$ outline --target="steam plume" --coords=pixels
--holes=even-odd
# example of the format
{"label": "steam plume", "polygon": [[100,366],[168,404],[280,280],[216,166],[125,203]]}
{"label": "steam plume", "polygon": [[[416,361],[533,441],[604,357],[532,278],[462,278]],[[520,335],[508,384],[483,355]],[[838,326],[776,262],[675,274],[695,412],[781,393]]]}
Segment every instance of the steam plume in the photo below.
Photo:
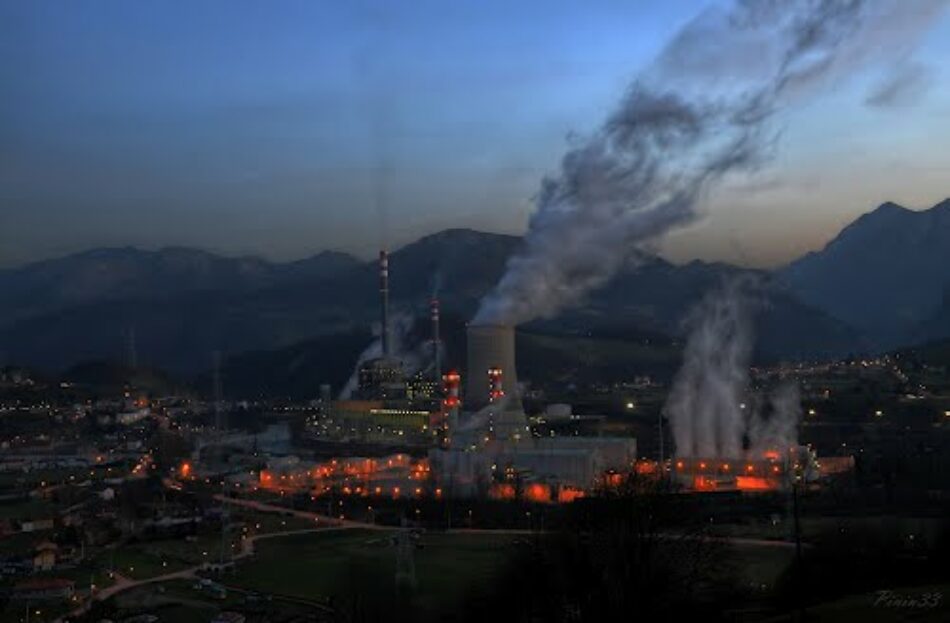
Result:
{"label": "steam plume", "polygon": [[[414,318],[410,313],[400,312],[393,315],[390,322],[390,356],[400,362],[406,375],[410,375],[420,370],[426,370],[434,364],[431,349],[425,340],[413,335]],[[351,398],[358,385],[360,367],[369,360],[383,356],[381,334],[381,328],[373,327],[377,335],[373,340],[362,352],[359,356],[350,377],[339,394],[339,399],[346,400]]]}
{"label": "steam plume", "polygon": [[769,397],[770,408],[767,417],[762,411],[755,396],[750,395],[749,365],[753,346],[753,316],[761,300],[755,295],[759,285],[754,278],[737,278],[725,281],[721,287],[708,295],[693,311],[686,321],[691,330],[684,352],[684,362],[675,379],[665,410],[670,423],[678,456],[716,458],[760,458],[768,451],[785,452],[797,445],[797,428],[801,411],[797,386],[790,384],[780,386]]}
{"label": "steam plume", "polygon": [[722,288],[708,295],[687,320],[691,332],[684,351],[684,362],[674,382],[666,407],[678,456],[737,458],[743,455],[743,439],[745,428],[743,398],[749,386],[748,369],[753,344],[751,327],[752,303],[749,280],[734,280],[725,282]]}
{"label": "steam plume", "polygon": [[797,384],[785,384],[776,389],[770,397],[771,413],[768,420],[756,413],[750,421],[748,432],[751,454],[756,457],[761,457],[766,451],[776,451],[785,452],[797,445],[797,426],[801,418],[801,409],[800,394]]}
{"label": "steam plume", "polygon": [[778,111],[817,92],[821,86],[883,60],[884,52],[907,54],[946,4],[943,0],[738,0],[725,8],[706,10],[682,29],[666,46],[656,61],[634,82],[616,110],[592,136],[573,145],[562,160],[558,175],[543,180],[522,252],[511,259],[501,280],[483,302],[473,322],[481,324],[515,324],[551,315],[603,284],[621,267],[635,246],[695,220],[697,203],[709,186],[729,173],[749,171],[767,159],[776,134],[770,124]]}

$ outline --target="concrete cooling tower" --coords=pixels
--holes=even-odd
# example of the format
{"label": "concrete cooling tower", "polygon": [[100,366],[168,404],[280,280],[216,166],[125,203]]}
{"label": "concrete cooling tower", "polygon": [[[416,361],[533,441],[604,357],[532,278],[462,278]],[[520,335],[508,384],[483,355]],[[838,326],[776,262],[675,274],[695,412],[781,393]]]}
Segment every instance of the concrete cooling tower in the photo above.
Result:
{"label": "concrete cooling tower", "polygon": [[463,399],[464,408],[471,411],[478,411],[490,402],[493,389],[497,390],[490,374],[491,370],[501,370],[501,388],[506,395],[514,397],[517,391],[517,377],[515,363],[515,334],[513,326],[495,325],[469,325],[467,329],[467,343],[468,347],[465,392]]}

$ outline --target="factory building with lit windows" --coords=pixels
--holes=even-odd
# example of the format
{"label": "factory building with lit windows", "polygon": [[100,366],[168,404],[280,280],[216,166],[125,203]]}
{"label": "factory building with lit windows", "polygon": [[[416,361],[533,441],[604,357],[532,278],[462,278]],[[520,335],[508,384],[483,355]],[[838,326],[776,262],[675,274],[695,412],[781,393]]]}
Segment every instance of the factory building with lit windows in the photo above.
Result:
{"label": "factory building with lit windows", "polygon": [[[323,434],[337,440],[425,447],[439,443],[443,427],[441,380],[437,362],[434,371],[419,371],[409,375],[402,360],[394,355],[389,316],[389,261],[387,252],[381,251],[379,256],[380,330],[380,355],[360,363],[356,372],[356,387],[349,398],[333,401],[328,410],[329,422],[322,428]],[[430,302],[432,313],[434,350],[438,355],[438,300]]]}

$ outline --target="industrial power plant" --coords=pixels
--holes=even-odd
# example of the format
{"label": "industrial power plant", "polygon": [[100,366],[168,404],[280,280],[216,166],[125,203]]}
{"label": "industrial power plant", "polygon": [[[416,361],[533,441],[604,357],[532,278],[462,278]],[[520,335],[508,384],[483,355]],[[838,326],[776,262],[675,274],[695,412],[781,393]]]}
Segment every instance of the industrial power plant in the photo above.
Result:
{"label": "industrial power plant", "polygon": [[[714,451],[705,456],[691,455],[685,444],[668,458],[638,459],[636,438],[628,436],[535,435],[525,412],[516,356],[516,330],[513,325],[478,321],[467,324],[465,368],[442,370],[443,355],[438,298],[429,301],[431,335],[424,347],[411,352],[414,363],[405,360],[389,306],[389,255],[384,251],[379,254],[379,337],[355,368],[353,389],[330,404],[325,418],[314,422],[313,431],[323,440],[370,454],[392,447],[400,458],[382,477],[364,469],[355,481],[342,471],[334,481],[332,465],[313,465],[307,468],[321,476],[321,487],[328,487],[327,479],[355,491],[437,492],[439,496],[512,498],[523,495],[538,501],[567,501],[583,496],[635,472],[668,479],[687,491],[771,491],[786,488],[793,478],[813,478],[817,472],[815,457],[795,443],[793,431],[765,449],[751,449],[738,454]],[[702,418],[710,399],[691,395],[689,418]],[[721,434],[699,422],[691,424],[697,433],[714,438]],[[682,415],[675,404],[670,410],[672,422],[681,428]],[[716,374],[715,365],[699,362],[702,375]],[[723,406],[722,411],[735,410],[728,418],[742,418],[738,404]],[[700,383],[693,379],[679,386],[700,387],[708,380],[704,375]],[[401,452],[407,447],[414,449],[414,458]],[[425,364],[416,361],[421,350]],[[677,442],[685,436],[673,431]],[[355,460],[350,456],[339,459],[344,462]]]}
{"label": "industrial power plant", "polygon": [[[373,354],[357,364],[354,390],[332,402],[325,420],[317,421],[312,428],[325,439],[377,450],[388,445],[414,447],[424,454],[414,461],[397,461],[407,467],[404,486],[390,483],[389,490],[411,491],[418,487],[418,475],[423,472],[430,481],[425,491],[439,491],[439,495],[459,497],[488,496],[506,498],[521,492],[539,501],[561,501],[582,495],[603,484],[605,475],[632,471],[636,458],[636,439],[615,437],[533,437],[522,403],[516,363],[515,328],[510,325],[470,324],[467,328],[467,367],[442,371],[442,341],[439,334],[440,312],[438,299],[430,300],[431,348],[425,349],[430,361],[416,370],[409,369],[397,350],[389,304],[389,255],[383,250],[379,256],[380,329],[377,343],[367,350]],[[367,480],[360,488],[372,492],[376,487]]]}

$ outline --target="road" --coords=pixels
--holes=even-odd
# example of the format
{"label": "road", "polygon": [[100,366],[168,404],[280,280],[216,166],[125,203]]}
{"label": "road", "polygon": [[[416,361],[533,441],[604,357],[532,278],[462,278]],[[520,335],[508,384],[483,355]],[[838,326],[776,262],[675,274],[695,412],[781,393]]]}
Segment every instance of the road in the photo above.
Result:
{"label": "road", "polygon": [[[55,620],[55,623],[62,623],[72,617],[78,616],[86,612],[91,606],[93,602],[105,601],[121,593],[150,584],[180,579],[189,579],[194,578],[204,565],[198,565],[165,574],[137,580],[122,575],[114,572],[115,583],[97,592],[93,598],[85,602],[78,608]],[[253,556],[255,543],[261,540],[321,532],[352,529],[352,526],[326,525],[318,528],[294,530],[257,534],[242,539],[241,551],[231,559],[236,561]]]}
{"label": "road", "polygon": [[325,526],[353,529],[388,530],[393,530],[393,528],[370,523],[353,520],[336,518],[324,514],[301,510],[291,509],[286,507],[245,499],[230,497],[218,494],[213,497],[216,501],[266,513],[272,513],[312,520]]}

